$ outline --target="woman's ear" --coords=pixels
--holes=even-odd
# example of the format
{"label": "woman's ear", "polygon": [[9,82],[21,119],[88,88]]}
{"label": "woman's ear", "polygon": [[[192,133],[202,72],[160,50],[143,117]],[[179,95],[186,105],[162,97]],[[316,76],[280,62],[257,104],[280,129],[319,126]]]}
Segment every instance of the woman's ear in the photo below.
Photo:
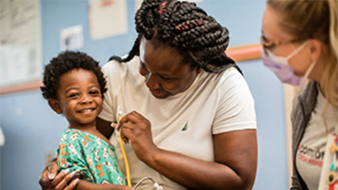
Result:
{"label": "woman's ear", "polygon": [[197,70],[197,74],[199,74],[202,70],[200,67],[198,68],[197,68],[196,72]]}
{"label": "woman's ear", "polygon": [[323,49],[322,50],[322,45],[320,41],[316,39],[312,39],[307,43],[309,43],[310,57],[312,61],[317,61],[320,57],[322,53]]}
{"label": "woman's ear", "polygon": [[62,110],[60,106],[59,100],[55,99],[48,99],[48,103],[49,105],[56,113],[61,114],[62,112]]}

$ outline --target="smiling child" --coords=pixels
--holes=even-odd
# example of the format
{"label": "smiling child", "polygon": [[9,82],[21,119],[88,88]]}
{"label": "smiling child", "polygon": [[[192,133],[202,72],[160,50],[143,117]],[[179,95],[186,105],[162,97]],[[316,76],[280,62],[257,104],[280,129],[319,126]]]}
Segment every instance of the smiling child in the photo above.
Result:
{"label": "smiling child", "polygon": [[96,128],[96,119],[102,109],[102,103],[104,95],[106,91],[106,82],[98,62],[85,53],[66,51],[53,58],[45,68],[43,83],[41,89],[44,98],[48,100],[49,106],[58,114],[62,114],[68,120],[69,126],[63,132],[57,153],[57,162],[60,172],[67,174],[71,172],[75,180],[74,183],[78,183],[76,189],[129,189],[125,184],[124,176],[120,170],[116,156],[114,147],[110,143]]}

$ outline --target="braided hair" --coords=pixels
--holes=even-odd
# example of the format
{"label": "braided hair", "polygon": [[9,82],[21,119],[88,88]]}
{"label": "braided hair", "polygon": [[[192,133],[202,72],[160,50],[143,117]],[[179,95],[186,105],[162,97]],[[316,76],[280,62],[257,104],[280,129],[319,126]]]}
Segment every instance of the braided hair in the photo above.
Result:
{"label": "braided hair", "polygon": [[176,49],[179,54],[183,56],[183,62],[190,65],[194,68],[201,68],[208,72],[215,73],[219,73],[231,66],[235,66],[239,70],[234,61],[225,54],[225,51],[229,42],[229,32],[226,28],[221,26],[213,17],[207,15],[205,11],[198,7],[197,7],[195,3],[184,2],[173,0],[144,0],[135,17],[136,30],[139,34],[132,49],[126,58],[121,58],[113,55],[109,60],[116,60],[120,62],[128,62],[135,56],[139,56],[139,49],[141,38],[143,37],[148,40],[150,40],[155,49],[161,45],[165,45]]}

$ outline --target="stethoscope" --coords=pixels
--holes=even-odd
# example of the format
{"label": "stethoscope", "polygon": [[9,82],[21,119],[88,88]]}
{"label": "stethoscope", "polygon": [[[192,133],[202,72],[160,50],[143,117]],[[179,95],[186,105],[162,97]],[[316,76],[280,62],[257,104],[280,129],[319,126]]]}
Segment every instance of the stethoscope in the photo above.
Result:
{"label": "stethoscope", "polygon": [[[127,158],[124,147],[122,137],[120,132],[119,134],[119,138],[120,146],[123,157],[126,170],[126,176],[127,184],[130,188],[131,187],[131,183],[130,174],[129,166]],[[140,185],[140,184],[146,180],[149,180],[153,182],[153,190],[154,188],[157,190],[162,190],[162,188],[155,180],[150,177],[145,177],[138,181],[137,184],[132,188],[135,189]],[[122,116],[122,112],[120,108],[120,106],[118,106],[117,109],[117,117],[118,122],[121,120]],[[122,130],[122,126],[121,125],[120,131]]]}
{"label": "stethoscope", "polygon": [[153,183],[153,189],[160,190],[162,190],[162,188],[155,180],[150,177],[145,177],[143,178],[132,188],[135,189],[144,181],[147,180],[151,180]]}

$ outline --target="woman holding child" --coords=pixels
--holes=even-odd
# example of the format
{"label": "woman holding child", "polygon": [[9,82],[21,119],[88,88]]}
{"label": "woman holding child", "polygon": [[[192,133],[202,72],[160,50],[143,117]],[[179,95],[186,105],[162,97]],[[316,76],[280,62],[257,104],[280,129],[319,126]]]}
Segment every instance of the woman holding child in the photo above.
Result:
{"label": "woman holding child", "polygon": [[[97,120],[97,129],[118,149],[118,132],[111,127],[111,123],[119,121],[118,115],[122,110],[123,116],[118,126],[125,142],[130,142],[125,146],[130,168],[132,185],[136,183],[144,176],[152,177],[156,181],[165,189],[251,189],[254,184],[257,162],[256,121],[253,98],[240,70],[230,58],[226,56],[225,51],[229,43],[228,30],[222,26],[193,3],[170,0],[145,0],[135,16],[136,28],[139,35],[127,57],[123,58],[113,56],[110,62],[103,66],[103,71],[106,77],[108,89],[103,101],[103,109]],[[43,189],[55,189],[55,183],[63,189],[70,180],[69,174],[61,173],[57,174],[57,167],[55,163],[43,171],[40,182]],[[139,189],[151,189],[152,182],[142,184]],[[123,162],[119,150],[117,152],[121,166]],[[64,189],[73,189],[76,184],[72,184]],[[47,176],[52,173],[52,178]]]}

